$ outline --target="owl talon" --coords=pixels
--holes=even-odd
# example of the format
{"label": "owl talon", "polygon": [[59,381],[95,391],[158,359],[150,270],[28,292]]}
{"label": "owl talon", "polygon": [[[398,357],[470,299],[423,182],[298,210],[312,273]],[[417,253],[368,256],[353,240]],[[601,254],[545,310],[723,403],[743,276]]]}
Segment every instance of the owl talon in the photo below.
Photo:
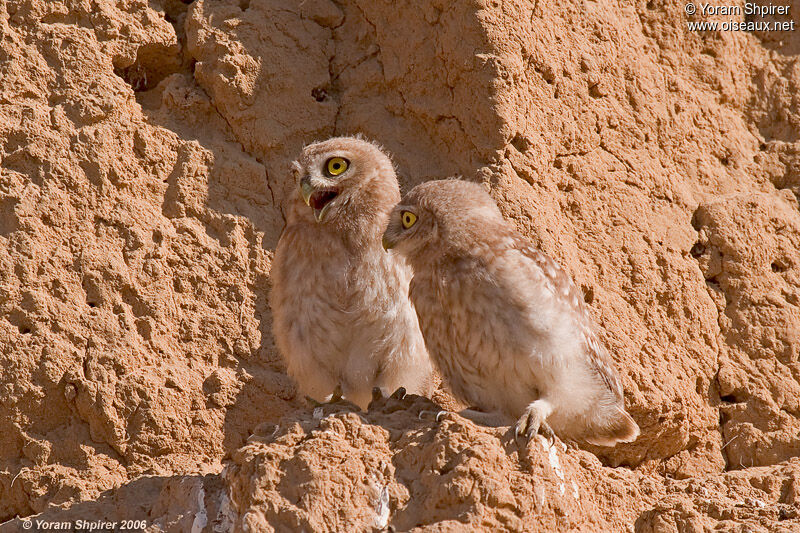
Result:
{"label": "owl talon", "polygon": [[372,392],[372,401],[379,401],[385,398],[384,397],[384,396],[381,388],[379,387],[373,387]]}
{"label": "owl talon", "polygon": [[343,395],[341,385],[336,385],[336,386],[332,394],[330,400],[326,403],[335,403],[339,402],[343,399]]}
{"label": "owl talon", "polygon": [[544,400],[539,399],[531,403],[518,421],[515,427],[515,436],[519,439],[523,434],[528,442],[535,434],[541,434],[548,440],[551,445],[555,440],[555,434],[545,420],[552,410],[550,404]]}
{"label": "owl talon", "polygon": [[446,414],[449,412],[445,410],[431,411],[433,410],[421,410],[418,416],[419,420],[424,420],[433,421],[439,423]]}
{"label": "owl talon", "polygon": [[344,397],[343,397],[341,385],[337,385],[331,395],[324,402],[320,402],[309,396],[304,396],[305,400],[309,403],[312,408],[319,408],[328,405],[339,403],[345,401]]}
{"label": "owl talon", "polygon": [[[538,434],[542,435],[547,441],[549,446],[553,446],[556,441],[556,435],[550,427],[546,422],[542,422],[539,427]],[[528,440],[530,440],[534,434],[528,434]]]}
{"label": "owl talon", "polygon": [[404,399],[407,394],[407,392],[405,388],[401,386],[390,396],[391,399],[400,400]]}
{"label": "owl talon", "polygon": [[317,408],[323,406],[324,404],[314,399],[309,396],[305,396],[304,398],[307,403],[313,408]]}
{"label": "owl talon", "polygon": [[374,387],[372,391],[372,399],[368,406],[368,410],[380,410],[391,413],[401,410],[407,410],[414,402],[417,396],[413,394],[408,394],[405,388],[401,386],[390,395],[385,397],[382,389],[378,387]]}

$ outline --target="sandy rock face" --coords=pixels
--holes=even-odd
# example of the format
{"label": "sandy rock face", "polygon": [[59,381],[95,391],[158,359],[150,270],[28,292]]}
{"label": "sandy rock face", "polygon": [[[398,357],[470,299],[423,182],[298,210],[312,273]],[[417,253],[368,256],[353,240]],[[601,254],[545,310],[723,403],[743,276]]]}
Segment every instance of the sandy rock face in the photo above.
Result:
{"label": "sandy rock face", "polygon": [[[797,457],[800,452],[800,32],[688,32],[683,5],[666,3],[418,2],[164,0],[145,2],[10,0],[0,5],[0,521],[17,517],[146,519],[151,531],[217,531],[276,528],[323,530],[380,528],[452,530],[470,526],[519,530],[650,531],[731,530],[742,522],[756,531],[800,530]],[[305,142],[355,132],[377,139],[393,153],[404,188],[434,177],[456,175],[488,184],[505,215],[576,278],[603,331],[621,375],[629,410],[643,430],[638,442],[611,449],[574,450],[539,443],[521,449],[502,429],[482,428],[451,414],[438,424],[417,419],[419,409],[435,407],[421,399],[377,405],[365,414],[340,405],[314,414],[295,393],[271,338],[269,261],[283,226],[282,203],[295,190],[286,166]],[[790,18],[800,23],[800,4],[792,2]]]}
{"label": "sandy rock face", "polygon": [[[256,224],[280,231],[280,213],[271,207],[262,165],[241,150],[203,92],[180,72],[165,77],[159,86],[160,106],[150,113],[136,100],[131,73],[154,76],[141,56],[148,49],[179,70],[182,60],[174,27],[143,1],[121,9],[110,3],[81,10],[81,4],[19,3],[3,5],[3,105],[0,246],[0,348],[2,355],[0,426],[0,518],[42,511],[48,504],[92,497],[139,474],[195,471],[217,462],[227,448],[237,446],[276,404],[284,411],[293,392],[270,345],[267,306],[269,252],[261,245],[265,234]],[[252,392],[259,407],[236,408]],[[254,193],[242,193],[240,182],[256,188]]]}

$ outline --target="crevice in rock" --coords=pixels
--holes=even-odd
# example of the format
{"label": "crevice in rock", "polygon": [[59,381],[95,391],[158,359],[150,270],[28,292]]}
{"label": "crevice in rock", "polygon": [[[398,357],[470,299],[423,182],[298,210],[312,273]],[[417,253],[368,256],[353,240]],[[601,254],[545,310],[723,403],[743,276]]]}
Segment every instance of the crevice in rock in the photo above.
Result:
{"label": "crevice in rock", "polygon": [[741,399],[740,401],[734,394],[729,394],[731,395],[720,396],[720,401],[724,403],[728,403],[730,404],[737,403],[741,403]]}
{"label": "crevice in rock", "polygon": [[788,271],[790,267],[790,264],[788,260],[784,258],[778,258],[771,263],[771,268],[772,272],[778,273],[782,273]]}
{"label": "crevice in rock", "polygon": [[133,64],[125,67],[115,66],[114,73],[125,81],[136,93],[150,90],[157,86],[163,79],[170,75],[182,71],[180,59],[172,51],[161,45],[146,45],[139,48],[136,59]]}

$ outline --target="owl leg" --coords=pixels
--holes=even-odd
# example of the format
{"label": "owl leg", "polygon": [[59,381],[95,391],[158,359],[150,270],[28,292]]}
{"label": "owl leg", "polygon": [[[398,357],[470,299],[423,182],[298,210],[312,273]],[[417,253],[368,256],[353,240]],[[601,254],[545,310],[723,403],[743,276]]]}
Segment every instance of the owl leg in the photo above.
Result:
{"label": "owl leg", "polygon": [[547,417],[552,413],[553,407],[549,402],[543,399],[539,399],[529,404],[522,416],[517,422],[515,429],[515,434],[517,437],[524,435],[529,440],[534,434],[541,433],[552,442],[555,438],[555,434],[546,421]]}

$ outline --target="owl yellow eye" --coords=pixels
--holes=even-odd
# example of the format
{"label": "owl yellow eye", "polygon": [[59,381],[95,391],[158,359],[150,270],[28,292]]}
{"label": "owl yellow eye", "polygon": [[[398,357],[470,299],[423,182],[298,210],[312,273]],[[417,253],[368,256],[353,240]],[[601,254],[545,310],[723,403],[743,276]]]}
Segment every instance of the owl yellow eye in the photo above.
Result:
{"label": "owl yellow eye", "polygon": [[417,219],[416,215],[408,211],[403,211],[401,214],[401,220],[402,226],[406,229],[408,229],[414,225]]}
{"label": "owl yellow eye", "polygon": [[334,157],[329,159],[326,163],[326,169],[329,175],[333,176],[337,176],[341,174],[347,170],[349,163],[346,159],[339,157]]}

